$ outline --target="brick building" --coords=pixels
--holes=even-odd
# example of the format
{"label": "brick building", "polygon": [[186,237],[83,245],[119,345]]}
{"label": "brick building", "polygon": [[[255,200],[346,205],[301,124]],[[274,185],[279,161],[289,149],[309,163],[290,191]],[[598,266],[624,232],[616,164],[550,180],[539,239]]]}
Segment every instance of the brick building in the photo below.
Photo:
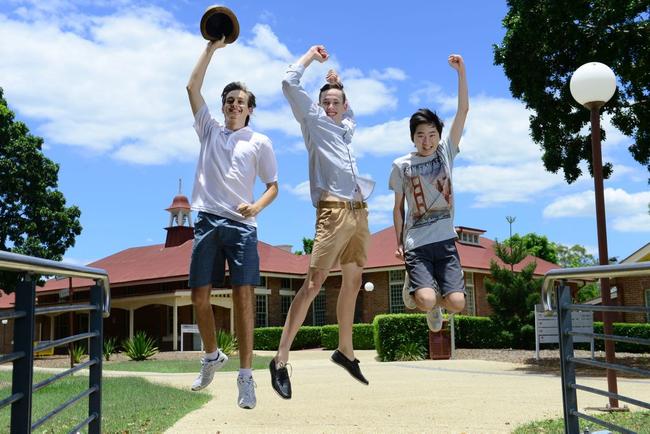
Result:
{"label": "brick building", "polygon": [[[110,278],[112,301],[111,316],[105,320],[105,335],[124,339],[141,330],[156,338],[161,349],[174,350],[180,348],[180,324],[194,324],[195,320],[188,283],[188,275],[193,233],[189,204],[185,196],[177,195],[169,208],[170,220],[165,244],[129,248],[87,265],[107,270]],[[310,257],[292,254],[290,246],[274,246],[259,241],[261,281],[256,289],[256,327],[283,326],[291,301],[305,279]],[[395,258],[396,242],[393,229],[389,227],[372,235],[363,283],[372,282],[375,289],[371,292],[361,291],[356,304],[355,322],[372,322],[375,315],[383,313],[397,313],[406,311],[401,296],[404,277],[404,264]],[[468,297],[464,314],[486,316],[490,313],[484,284],[492,260],[500,262],[493,252],[493,241],[483,236],[484,230],[457,226],[458,236],[457,245],[464,273]],[[304,325],[319,325],[336,323],[336,304],[341,278],[340,270],[334,270],[325,282],[321,291],[312,304]],[[75,278],[48,281],[44,287],[37,289],[39,305],[86,300],[91,281]],[[234,329],[229,285],[227,277],[225,288],[213,288],[211,297],[217,328],[230,331]],[[69,334],[69,315],[53,315],[39,319],[36,329],[37,340],[52,339]],[[514,268],[519,269],[532,261],[537,261],[536,274],[540,276],[557,266],[541,259],[530,256]],[[87,315],[76,315],[73,326],[77,331],[87,329]],[[196,348],[200,343],[198,336],[184,335],[184,348]],[[0,306],[10,307],[13,296],[0,297]]]}

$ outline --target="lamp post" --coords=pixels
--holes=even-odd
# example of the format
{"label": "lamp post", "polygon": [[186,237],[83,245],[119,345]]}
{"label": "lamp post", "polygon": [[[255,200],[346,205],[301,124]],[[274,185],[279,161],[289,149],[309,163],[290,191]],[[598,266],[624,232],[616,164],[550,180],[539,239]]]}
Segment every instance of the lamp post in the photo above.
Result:
{"label": "lamp post", "polygon": [[[600,110],[614,94],[616,89],[616,79],[612,70],[606,65],[596,62],[590,62],[579,67],[572,76],[570,82],[570,90],[573,97],[576,101],[591,111],[591,118],[592,162],[595,194],[599,265],[605,265],[609,263],[607,243],[605,209],[602,167],[600,125]],[[600,279],[602,306],[611,305],[611,297],[608,277]],[[605,343],[606,363],[614,363],[615,359],[614,341],[606,339]],[[617,393],[616,371],[612,369],[607,369],[608,392]],[[603,312],[604,332],[607,336],[613,334],[612,320],[608,312]],[[618,408],[618,400],[610,397],[609,402],[609,408]]]}

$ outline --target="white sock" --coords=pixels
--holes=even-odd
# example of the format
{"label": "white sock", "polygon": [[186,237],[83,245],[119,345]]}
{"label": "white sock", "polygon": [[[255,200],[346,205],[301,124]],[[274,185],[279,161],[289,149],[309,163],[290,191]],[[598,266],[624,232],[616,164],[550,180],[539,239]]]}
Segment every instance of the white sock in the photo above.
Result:
{"label": "white sock", "polygon": [[205,357],[206,360],[214,360],[218,358],[219,356],[219,349],[218,349],[213,352],[209,353],[206,352],[204,357]]}
{"label": "white sock", "polygon": [[252,369],[250,368],[240,368],[239,372],[239,376],[245,378],[252,377]]}

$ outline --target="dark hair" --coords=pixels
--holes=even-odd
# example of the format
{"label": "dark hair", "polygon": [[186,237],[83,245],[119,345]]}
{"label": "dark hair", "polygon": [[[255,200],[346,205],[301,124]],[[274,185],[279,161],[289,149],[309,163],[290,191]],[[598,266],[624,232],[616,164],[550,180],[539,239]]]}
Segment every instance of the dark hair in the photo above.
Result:
{"label": "dark hair", "polygon": [[346,99],[346,97],[343,86],[341,83],[327,83],[321,87],[319,94],[319,103],[321,98],[322,93],[332,89],[340,90],[343,96],[342,102],[345,103]]}
{"label": "dark hair", "polygon": [[[231,82],[225,86],[221,94],[222,102],[222,108],[226,103],[226,97],[231,91],[238,90],[244,91],[248,97],[248,108],[256,108],[256,100],[255,96],[243,83],[239,82]],[[245,126],[248,126],[250,115],[245,119]]]}
{"label": "dark hair", "polygon": [[412,142],[413,140],[415,131],[419,125],[424,124],[429,124],[434,126],[437,130],[441,137],[444,124],[440,119],[436,113],[426,108],[421,108],[412,115],[410,119],[410,132]]}

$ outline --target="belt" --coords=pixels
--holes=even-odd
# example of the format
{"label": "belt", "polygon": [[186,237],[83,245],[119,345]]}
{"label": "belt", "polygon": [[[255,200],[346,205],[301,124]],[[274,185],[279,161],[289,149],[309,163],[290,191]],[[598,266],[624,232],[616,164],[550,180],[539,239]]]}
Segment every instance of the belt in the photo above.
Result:
{"label": "belt", "polygon": [[318,208],[341,208],[353,210],[356,209],[367,208],[367,202],[351,201],[322,201],[322,200],[318,202]]}

